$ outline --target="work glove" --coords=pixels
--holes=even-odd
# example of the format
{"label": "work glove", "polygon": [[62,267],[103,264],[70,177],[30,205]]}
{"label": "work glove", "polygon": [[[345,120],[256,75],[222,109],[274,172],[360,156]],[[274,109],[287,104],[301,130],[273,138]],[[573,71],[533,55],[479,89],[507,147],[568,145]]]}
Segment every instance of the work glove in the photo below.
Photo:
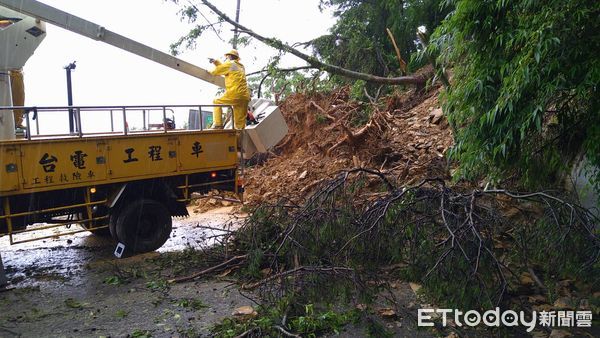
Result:
{"label": "work glove", "polygon": [[214,64],[216,60],[212,58],[208,58],[209,62],[212,64]]}

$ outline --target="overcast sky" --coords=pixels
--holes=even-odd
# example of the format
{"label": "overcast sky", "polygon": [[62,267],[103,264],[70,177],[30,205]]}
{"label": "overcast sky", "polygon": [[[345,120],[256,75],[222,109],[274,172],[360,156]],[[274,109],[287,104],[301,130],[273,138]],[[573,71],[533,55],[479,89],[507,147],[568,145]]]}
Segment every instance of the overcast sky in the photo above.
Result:
{"label": "overcast sky", "polygon": [[[210,103],[216,92],[217,88],[200,80],[102,43],[91,40],[47,24],[47,36],[25,67],[26,105],[46,106],[51,105],[66,105],[66,86],[64,66],[73,61],[77,61],[77,69],[73,72],[74,105],[117,105]],[[178,18],[176,5],[162,0],[42,0],[47,4],[94,22],[108,29],[168,53],[169,45],[187,32],[191,26]],[[309,40],[326,32],[333,22],[330,14],[318,12],[318,0],[242,0],[241,23],[263,35],[276,37],[291,43]],[[227,43],[234,33],[227,26],[220,34],[226,42],[221,41],[210,30],[198,42],[197,49],[178,56],[185,60],[210,70],[212,66],[207,61],[207,57],[222,57],[223,53],[231,48]],[[260,69],[275,51],[256,42],[250,47],[240,49],[240,54],[248,72]],[[214,0],[215,4],[234,17],[236,0]],[[304,64],[302,60],[289,57],[287,63]]]}

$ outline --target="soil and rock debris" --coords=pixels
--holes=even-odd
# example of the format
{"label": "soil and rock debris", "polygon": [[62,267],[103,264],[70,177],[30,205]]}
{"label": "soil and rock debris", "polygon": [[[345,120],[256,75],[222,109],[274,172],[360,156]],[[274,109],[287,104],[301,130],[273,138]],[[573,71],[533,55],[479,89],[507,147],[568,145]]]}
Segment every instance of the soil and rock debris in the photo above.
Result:
{"label": "soil and rock debris", "polygon": [[[351,99],[351,88],[346,86],[329,93],[294,93],[281,102],[280,107],[289,128],[288,134],[269,154],[259,154],[250,160],[245,172],[246,188],[244,198],[249,205],[257,205],[263,202],[273,202],[282,199],[298,203],[305,199],[319,184],[332,178],[343,170],[361,167],[378,169],[393,178],[398,184],[409,185],[427,177],[449,178],[446,153],[453,143],[453,135],[438,101],[439,87],[423,89],[400,90],[386,97],[378,99],[370,97],[371,103]],[[230,206],[232,202],[220,200],[218,192],[210,192],[207,196],[194,202],[194,213],[200,213],[217,207]]]}
{"label": "soil and rock debris", "polygon": [[439,88],[432,88],[418,91],[398,92],[376,102],[364,103],[350,99],[350,87],[344,87],[331,93],[292,94],[280,106],[290,129],[288,135],[270,154],[268,159],[247,169],[246,199],[252,204],[284,198],[297,202],[307,197],[319,183],[332,178],[342,170],[360,167],[376,168],[386,173],[399,184],[410,184],[426,177],[445,178],[449,176],[445,155],[453,141],[452,133],[440,107],[438,100]]}

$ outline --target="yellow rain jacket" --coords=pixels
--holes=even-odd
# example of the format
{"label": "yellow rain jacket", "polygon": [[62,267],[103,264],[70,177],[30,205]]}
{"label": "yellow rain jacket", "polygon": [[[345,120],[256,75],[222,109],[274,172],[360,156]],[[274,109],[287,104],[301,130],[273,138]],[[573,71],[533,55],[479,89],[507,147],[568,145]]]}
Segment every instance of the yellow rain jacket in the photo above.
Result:
{"label": "yellow rain jacket", "polygon": [[[244,129],[246,124],[246,119],[248,104],[250,100],[250,94],[247,83],[244,66],[237,60],[234,61],[230,60],[222,63],[218,60],[213,63],[217,66],[210,74],[225,77],[225,84],[226,90],[223,96],[214,100],[213,104],[224,104],[233,106],[234,124],[236,129]],[[222,126],[222,111],[221,107],[215,107],[213,118],[213,126]]]}

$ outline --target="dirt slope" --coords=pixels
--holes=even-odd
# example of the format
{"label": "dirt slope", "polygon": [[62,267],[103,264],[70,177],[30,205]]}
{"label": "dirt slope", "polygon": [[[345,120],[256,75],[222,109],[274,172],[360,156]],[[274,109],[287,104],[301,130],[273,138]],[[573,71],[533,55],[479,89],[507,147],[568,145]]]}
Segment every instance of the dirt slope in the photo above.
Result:
{"label": "dirt slope", "polygon": [[413,90],[382,98],[374,104],[363,104],[350,99],[348,86],[327,94],[292,94],[280,106],[290,128],[288,136],[276,147],[268,160],[247,170],[246,199],[251,203],[277,200],[284,197],[297,201],[303,200],[321,182],[333,177],[341,170],[357,167],[366,167],[378,169],[393,175],[400,184],[412,183],[427,176],[447,177],[445,154],[454,141],[447,122],[440,112],[438,99],[439,89],[435,88],[417,93]]}

